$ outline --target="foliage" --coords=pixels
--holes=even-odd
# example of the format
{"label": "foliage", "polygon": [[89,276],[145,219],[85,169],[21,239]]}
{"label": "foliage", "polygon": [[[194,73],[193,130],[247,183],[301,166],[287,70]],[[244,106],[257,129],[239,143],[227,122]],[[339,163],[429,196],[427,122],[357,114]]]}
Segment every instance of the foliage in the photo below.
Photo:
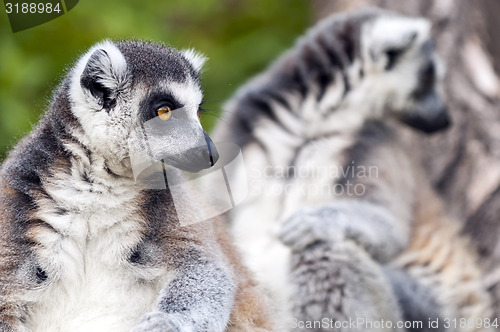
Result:
{"label": "foliage", "polygon": [[[294,39],[309,25],[311,18],[309,3],[304,0],[271,1],[267,0],[188,0],[182,1],[82,0],[75,8],[59,18],[34,28],[13,34],[11,30],[5,13],[0,15],[0,57],[2,61],[0,68],[0,161],[5,155],[6,151],[31,129],[50,102],[51,94],[65,73],[65,69],[83,52],[93,44],[103,39],[128,39],[133,38],[164,42],[178,48],[194,48],[206,54],[210,59],[205,68],[204,81],[206,100],[204,107],[213,113],[219,111],[223,102],[245,80],[258,71],[263,69],[271,60],[292,44]],[[207,115],[203,119],[204,126],[210,129],[217,118]]]}

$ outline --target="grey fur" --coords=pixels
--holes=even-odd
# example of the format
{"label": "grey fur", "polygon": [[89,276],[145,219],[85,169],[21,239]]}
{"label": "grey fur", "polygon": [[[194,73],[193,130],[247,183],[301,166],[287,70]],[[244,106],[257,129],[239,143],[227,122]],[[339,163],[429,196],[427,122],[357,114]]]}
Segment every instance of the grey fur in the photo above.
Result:
{"label": "grey fur", "polygon": [[[388,321],[395,323],[399,321],[421,322],[423,326],[441,310],[432,292],[422,285],[422,281],[405,272],[393,263],[406,249],[410,242],[413,203],[419,198],[411,192],[418,189],[411,179],[419,174],[418,167],[412,166],[412,158],[395,142],[390,143],[384,137],[391,136],[392,127],[378,122],[369,122],[360,132],[355,143],[348,152],[349,160],[354,160],[356,165],[362,165],[369,161],[377,165],[380,170],[394,170],[382,178],[362,179],[351,177],[341,179],[339,183],[363,183],[367,191],[360,197],[337,197],[333,202],[317,207],[304,208],[294,213],[283,225],[278,235],[283,242],[292,249],[290,279],[295,288],[292,294],[294,301],[293,315],[301,319],[313,321],[328,317],[342,322],[360,317],[373,322]],[[366,325],[355,329],[347,328],[338,331],[360,331],[371,330]],[[313,311],[314,303],[319,303],[321,310]],[[384,329],[374,327],[375,331]],[[402,327],[399,331],[408,331]],[[436,331],[446,330],[442,327]]]}
{"label": "grey fur", "polygon": [[[186,226],[181,225],[169,190],[148,189],[135,182],[131,166],[131,147],[144,148],[148,142],[132,141],[133,128],[139,128],[156,116],[155,109],[166,103],[174,109],[172,117],[184,130],[154,133],[161,144],[153,148],[162,157],[174,156],[195,170],[209,167],[211,163],[200,163],[199,159],[209,154],[187,153],[201,141],[206,150],[209,143],[196,115],[202,97],[199,76],[200,59],[193,53],[181,53],[163,45],[135,41],[114,43],[106,41],[94,47],[77,62],[56,92],[51,106],[35,129],[10,154],[0,171],[0,332],[49,330],[53,331],[86,330],[126,331],[137,325],[133,331],[157,331],[170,332],[193,331],[217,331],[260,328],[267,331],[272,325],[270,320],[263,319],[268,310],[264,302],[245,303],[249,297],[257,298],[257,288],[239,262],[238,256],[223,228],[213,220]],[[195,209],[184,213],[194,216]],[[190,199],[190,191],[183,194]],[[237,311],[242,304],[246,309]]]}
{"label": "grey fur", "polygon": [[[229,317],[229,313],[226,308],[233,306],[232,295],[236,290],[234,283],[231,279],[231,272],[224,268],[224,264],[220,263],[204,262],[188,257],[179,271],[179,276],[170,282],[160,295],[158,303],[158,312],[145,315],[134,331],[224,331]],[[184,290],[190,290],[187,295]]]}
{"label": "grey fur", "polygon": [[300,252],[316,242],[334,241],[339,242],[351,240],[358,244],[377,261],[383,263],[391,260],[405,248],[409,236],[407,227],[402,227],[399,221],[395,219],[391,212],[382,206],[360,200],[340,201],[325,205],[320,208],[305,208],[296,212],[285,224],[280,231],[279,236],[282,241],[294,251]]}
{"label": "grey fur", "polygon": [[431,327],[427,324],[423,324],[421,329],[407,329],[410,331],[421,331],[423,332],[441,330],[445,330],[443,317],[440,312],[440,306],[436,301],[435,296],[429,288],[423,285],[413,277],[404,271],[390,268],[385,268],[384,272],[389,279],[400,307],[404,309],[403,316],[403,320],[413,322],[420,321],[424,322],[429,320],[436,321],[437,318],[438,323],[435,327]]}
{"label": "grey fur", "polygon": [[[263,183],[263,187],[230,214],[235,232],[255,237],[241,248],[263,281],[279,297],[287,296],[283,303],[291,303],[289,317],[301,321],[321,321],[324,317],[339,321],[363,317],[374,320],[403,321],[407,319],[420,319],[425,326],[428,319],[435,317],[488,315],[489,299],[480,280],[480,271],[476,264],[474,254],[454,231],[457,225],[447,217],[411,149],[396,138],[406,133],[400,122],[426,133],[442,130],[449,125],[447,111],[441,98],[439,64],[431,42],[426,22],[375,9],[329,17],[314,27],[267,70],[242,87],[226,105],[226,112],[214,135],[219,140],[235,141],[240,144],[250,173],[262,175],[250,180],[250,185]],[[361,178],[348,172],[334,177],[323,176],[318,180],[300,176],[301,168],[311,172],[320,167],[346,167],[350,165],[379,168],[378,176]],[[354,197],[345,194],[303,194],[300,185],[362,185],[365,190]],[[435,244],[440,235],[450,235],[438,247],[450,257],[438,262],[425,245]],[[286,278],[272,279],[267,274],[280,274],[288,248],[291,253]],[[472,303],[460,295],[457,286],[471,284]],[[452,283],[439,271],[452,264],[457,274]],[[276,198],[265,191],[267,183],[284,189]],[[267,170],[275,168],[286,169],[286,174],[270,179]],[[436,229],[426,243],[420,229]],[[258,260],[265,262],[267,267],[278,271],[262,271]],[[285,243],[286,249],[280,246],[278,237]],[[284,190],[295,187],[300,189],[289,192]],[[480,308],[471,314],[470,307]],[[335,328],[342,332],[350,328]]]}
{"label": "grey fur", "polygon": [[[294,290],[293,294],[294,298],[292,309],[295,317],[303,321],[317,321],[326,318],[343,323],[360,318],[373,322],[388,321],[395,322],[401,319],[401,313],[392,291],[391,287],[380,266],[352,241],[344,241],[342,242],[318,242],[300,253],[292,256],[290,278],[293,282]],[[378,331],[385,330],[378,327],[361,325],[355,328],[347,327],[336,329],[332,325],[324,328],[314,329],[314,331]],[[386,330],[397,331],[403,331],[404,329],[395,328]],[[302,331],[311,330],[306,328]]]}

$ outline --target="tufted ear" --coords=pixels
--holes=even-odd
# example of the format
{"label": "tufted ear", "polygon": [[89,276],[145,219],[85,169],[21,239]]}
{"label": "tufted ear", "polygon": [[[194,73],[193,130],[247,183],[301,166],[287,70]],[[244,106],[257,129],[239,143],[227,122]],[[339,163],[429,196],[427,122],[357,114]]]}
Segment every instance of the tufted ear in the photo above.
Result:
{"label": "tufted ear", "polygon": [[381,63],[386,70],[390,70],[394,65],[400,56],[413,46],[417,44],[417,39],[426,40],[430,38],[430,23],[426,19],[418,18],[412,18],[393,16],[379,18],[371,25],[365,28],[363,32],[363,45],[365,56],[369,56],[374,63]]}
{"label": "tufted ear", "polygon": [[80,86],[105,109],[108,110],[112,108],[116,105],[116,98],[118,93],[127,82],[127,66],[125,58],[115,45],[107,41],[97,45],[84,56],[81,61],[86,63],[80,77]]}
{"label": "tufted ear", "polygon": [[181,53],[191,64],[196,71],[200,71],[202,68],[207,59],[203,54],[199,53],[192,49],[189,49],[181,51]]}

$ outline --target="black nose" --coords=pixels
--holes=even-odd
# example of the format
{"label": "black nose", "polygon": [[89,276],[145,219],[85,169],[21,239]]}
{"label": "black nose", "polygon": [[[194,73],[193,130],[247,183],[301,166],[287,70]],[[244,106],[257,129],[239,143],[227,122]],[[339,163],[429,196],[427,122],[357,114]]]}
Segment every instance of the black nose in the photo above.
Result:
{"label": "black nose", "polygon": [[206,142],[207,146],[207,150],[204,152],[205,156],[210,162],[211,166],[214,166],[218,160],[219,159],[219,155],[215,146],[208,134],[204,131],[204,135]]}
{"label": "black nose", "polygon": [[423,116],[420,114],[412,114],[408,116],[403,117],[401,120],[408,125],[416,129],[425,133],[429,134],[441,131],[447,129],[451,124],[450,116],[446,113],[441,113],[433,117]]}
{"label": "black nose", "polygon": [[451,124],[452,123],[446,107],[445,106],[436,120],[435,130],[433,131],[437,131],[447,129]]}

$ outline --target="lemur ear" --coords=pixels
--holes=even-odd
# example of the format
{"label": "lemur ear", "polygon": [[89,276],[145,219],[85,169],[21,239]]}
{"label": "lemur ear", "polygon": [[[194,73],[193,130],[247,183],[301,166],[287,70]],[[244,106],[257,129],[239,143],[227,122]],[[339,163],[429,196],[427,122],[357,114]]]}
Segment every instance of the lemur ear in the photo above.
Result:
{"label": "lemur ear", "polygon": [[421,18],[396,17],[384,17],[375,21],[375,22],[364,30],[363,35],[363,39],[365,43],[365,49],[373,62],[385,61],[385,70],[390,70],[397,60],[397,58],[414,45],[418,39],[425,40],[429,39],[430,29],[430,22]]}
{"label": "lemur ear", "polygon": [[127,67],[125,59],[117,47],[110,42],[105,42],[98,45],[89,51],[90,56],[87,55],[88,59],[80,77],[80,83],[83,89],[87,90],[97,101],[104,109],[108,110],[112,108],[116,105],[116,98],[118,93],[126,83],[126,79]]}
{"label": "lemur ear", "polygon": [[189,49],[181,51],[181,53],[191,64],[196,71],[200,71],[202,68],[207,59],[203,54],[199,53],[192,49]]}

